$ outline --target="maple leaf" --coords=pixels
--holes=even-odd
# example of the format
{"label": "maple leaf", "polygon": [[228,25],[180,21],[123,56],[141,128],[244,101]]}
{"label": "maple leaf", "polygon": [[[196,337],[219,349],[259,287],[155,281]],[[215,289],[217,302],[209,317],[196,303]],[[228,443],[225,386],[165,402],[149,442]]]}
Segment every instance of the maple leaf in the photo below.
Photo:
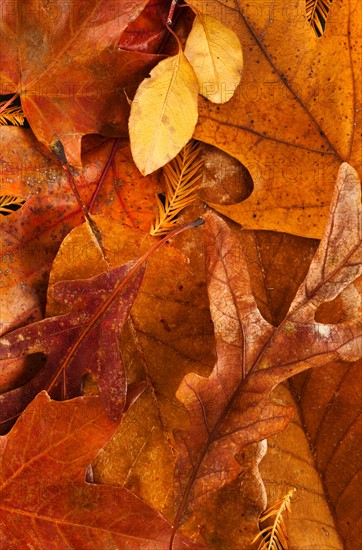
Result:
{"label": "maple leaf", "polygon": [[[80,394],[82,387],[82,376],[87,372],[92,373],[96,379],[104,405],[111,418],[119,418],[125,405],[127,385],[118,342],[118,334],[124,324],[140,286],[144,273],[144,268],[131,280],[136,268],[141,266],[135,261],[109,271],[90,279],[60,282],[52,287],[50,291],[53,299],[69,305],[69,312],[60,316],[48,318],[11,332],[0,339],[0,360],[5,360],[5,369],[7,360],[26,355],[42,352],[47,355],[47,364],[29,382],[0,396],[2,422],[16,418],[41,389],[45,389],[58,398],[67,399]],[[117,295],[122,291],[121,298]]]}
{"label": "maple leaf", "polygon": [[0,28],[2,39],[0,85],[2,94],[20,94],[24,114],[39,141],[47,145],[56,140],[60,140],[64,147],[68,161],[71,165],[80,166],[81,140],[84,134],[97,133],[112,136],[127,135],[127,124],[129,109],[126,97],[122,91],[124,87],[130,95],[150,70],[160,59],[159,55],[121,50],[118,43],[129,22],[137,18],[147,4],[147,0],[104,2],[97,0],[82,2],[72,0],[68,3],[26,0],[20,3],[3,1]]}
{"label": "maple leaf", "polygon": [[[248,199],[239,204],[219,206],[211,199],[211,206],[248,229],[266,229],[287,232],[313,238],[322,238],[337,171],[342,161],[346,161],[359,171],[361,166],[361,73],[359,69],[361,4],[358,0],[343,1],[335,0],[331,4],[323,37],[317,38],[307,19],[305,0],[299,0],[290,8],[281,0],[259,6],[235,1],[218,0],[207,7],[207,13],[227,24],[238,36],[244,51],[243,79],[235,94],[226,105],[216,106],[203,99],[199,100],[199,121],[193,138],[215,145],[240,160],[250,172],[254,182],[254,191]],[[201,10],[206,9],[205,4],[196,0],[191,3]],[[224,91],[231,96],[234,91],[233,87]]]}
{"label": "maple leaf", "polygon": [[[83,548],[126,548],[132,550],[162,548],[166,547],[171,531],[171,525],[156,511],[123,487],[92,484],[85,481],[88,466],[115,431],[117,424],[106,415],[99,397],[80,397],[61,403],[50,400],[46,392],[42,392],[33,401],[19,419],[9,434],[0,438],[1,465],[0,472],[0,535],[3,547],[11,548],[30,547],[39,550],[45,547],[78,549]],[[197,550],[203,547],[178,534],[174,546],[180,550],[189,548]]]}
{"label": "maple leaf", "polygon": [[292,410],[270,400],[269,394],[276,385],[297,373],[311,367],[321,366],[336,358],[354,362],[361,354],[362,324],[360,318],[333,325],[315,322],[314,315],[319,304],[332,300],[362,272],[361,211],[360,186],[356,172],[346,163],[340,169],[331,206],[331,215],[323,238],[312,261],[307,276],[297,292],[287,314],[278,327],[273,327],[262,318],[251,291],[249,275],[240,244],[224,221],[214,214],[208,214],[205,229],[205,241],[211,314],[214,322],[218,361],[210,376],[205,378],[192,373],[186,375],[177,392],[177,396],[187,409],[192,420],[189,430],[178,431],[175,436],[179,453],[176,475],[177,512],[174,524],[174,534],[189,513],[203,507],[208,498],[226,484],[232,482],[240,472],[240,465],[235,458],[236,453],[249,444],[266,438],[286,427],[292,414]]}

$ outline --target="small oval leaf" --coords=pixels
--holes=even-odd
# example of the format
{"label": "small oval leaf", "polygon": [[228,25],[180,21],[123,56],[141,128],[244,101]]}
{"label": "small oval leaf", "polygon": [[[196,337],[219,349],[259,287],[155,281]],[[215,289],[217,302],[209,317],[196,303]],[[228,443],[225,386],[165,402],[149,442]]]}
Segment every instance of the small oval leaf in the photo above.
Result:
{"label": "small oval leaf", "polygon": [[195,71],[200,87],[200,93],[210,101],[216,103],[226,103],[234,94],[236,88],[240,82],[243,65],[243,56],[241,44],[236,34],[213,17],[205,15],[197,15],[185,46],[185,54]]}
{"label": "small oval leaf", "polygon": [[178,54],[161,61],[150,73],[150,78],[145,79],[139,87],[132,103],[129,124],[130,140],[132,153],[135,163],[144,176],[163,166],[177,155],[192,137],[198,116],[198,81],[190,64],[180,49]]}

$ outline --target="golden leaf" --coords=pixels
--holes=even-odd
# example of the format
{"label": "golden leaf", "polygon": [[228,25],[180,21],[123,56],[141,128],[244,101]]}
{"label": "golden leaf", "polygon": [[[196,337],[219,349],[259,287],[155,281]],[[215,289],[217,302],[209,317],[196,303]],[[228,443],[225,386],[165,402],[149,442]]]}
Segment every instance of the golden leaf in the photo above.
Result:
{"label": "golden leaf", "polygon": [[152,227],[150,233],[153,236],[160,236],[168,233],[174,226],[176,222],[176,217],[179,212],[194,201],[196,197],[195,192],[199,187],[199,183],[202,177],[200,169],[203,164],[203,159],[198,158],[202,148],[198,142],[191,140],[170,163],[165,166],[163,170],[165,178],[166,187],[165,206],[158,197],[157,199],[159,211],[155,224]]}
{"label": "golden leaf", "polygon": [[[0,214],[5,215],[11,214],[11,213],[19,208],[25,203],[25,198],[9,195],[3,195],[1,196],[0,197]],[[16,206],[18,208],[13,208]]]}
{"label": "golden leaf", "polygon": [[[24,121],[25,119],[23,111],[21,107],[17,106],[10,106],[4,110],[0,115],[0,125],[9,125],[20,126],[24,125]],[[6,102],[2,102],[0,105],[0,109],[4,106]]]}
{"label": "golden leaf", "polygon": [[331,7],[332,0],[306,0],[306,14],[307,18],[315,32],[318,37],[323,35],[328,13]]}
{"label": "golden leaf", "polygon": [[198,81],[192,68],[180,48],[179,53],[161,61],[150,73],[150,78],[146,78],[139,87],[132,103],[129,124],[130,141],[133,158],[137,166],[144,176],[163,166],[177,155],[192,137],[198,116]]}
{"label": "golden leaf", "polygon": [[212,102],[217,103],[226,103],[234,94],[235,90],[240,82],[243,65],[243,55],[240,41],[235,33],[213,17],[199,14],[195,18],[192,29],[188,37],[185,48],[185,54],[192,66],[199,82],[200,93]]}
{"label": "golden leaf", "polygon": [[287,533],[283,517],[283,513],[287,511],[290,513],[291,509],[290,501],[295,490],[293,487],[283,498],[276,502],[267,510],[263,514],[260,519],[260,523],[272,518],[273,520],[272,524],[266,527],[254,538],[253,543],[260,539],[262,539],[258,547],[258,550],[288,550]]}

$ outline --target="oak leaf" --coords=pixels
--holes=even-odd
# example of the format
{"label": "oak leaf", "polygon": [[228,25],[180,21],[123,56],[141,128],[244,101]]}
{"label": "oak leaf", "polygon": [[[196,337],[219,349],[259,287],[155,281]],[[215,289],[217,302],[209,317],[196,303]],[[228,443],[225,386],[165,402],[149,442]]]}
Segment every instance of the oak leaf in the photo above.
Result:
{"label": "oak leaf", "polygon": [[144,274],[142,266],[132,280],[136,268],[140,267],[135,260],[89,279],[60,282],[50,289],[52,299],[65,304],[68,310],[65,314],[48,318],[15,330],[0,339],[0,359],[4,370],[13,367],[12,359],[35,353],[44,353],[47,357],[47,363],[30,381],[20,387],[0,395],[1,413],[1,421],[5,424],[19,415],[41,389],[45,389],[56,398],[67,399],[80,395],[82,388],[82,376],[87,372],[92,373],[96,380],[106,410],[110,417],[116,419],[120,417],[126,402],[127,384],[118,342],[118,333],[123,327],[138,291]]}
{"label": "oak leaf", "polygon": [[160,59],[159,55],[121,50],[118,43],[129,22],[136,18],[146,5],[148,0],[112,2],[101,2],[94,0],[86,3],[72,0],[68,3],[26,0],[19,4],[15,2],[3,2],[0,29],[2,39],[0,85],[2,94],[20,94],[24,114],[37,138],[47,146],[54,140],[60,140],[64,147],[68,162],[79,167],[81,163],[81,139],[84,134],[99,133],[113,137],[127,135],[127,123],[129,108],[123,88],[130,96],[148,72]]}
{"label": "oak leaf", "polygon": [[[270,401],[269,394],[277,384],[310,367],[321,366],[336,358],[351,361],[358,359],[361,351],[362,325],[359,318],[332,326],[314,321],[314,316],[318,305],[332,300],[362,272],[361,219],[360,186],[356,172],[346,163],[340,169],[331,206],[331,215],[324,235],[304,281],[300,287],[283,321],[276,327],[272,327],[260,314],[251,291],[249,276],[240,245],[226,224],[214,214],[208,215],[205,227],[205,237],[210,305],[215,331],[218,360],[212,373],[207,379],[191,373],[186,376],[178,389],[177,396],[187,409],[192,420],[189,430],[178,431],[175,436],[179,452],[175,490],[178,507],[174,524],[174,534],[187,515],[203,507],[210,496],[237,477],[241,466],[234,457],[243,447],[266,438],[286,427],[292,413],[291,409]],[[349,217],[346,224],[346,211]]]}
{"label": "oak leaf", "polygon": [[197,14],[194,21],[192,29],[187,39],[185,47],[185,55],[191,64],[198,79],[201,95],[212,102],[217,103],[224,103],[231,99],[230,90],[237,87],[240,82],[243,63],[243,54],[239,40],[235,33],[216,19],[207,15]]}
{"label": "oak leaf", "polygon": [[[105,413],[99,397],[81,397],[65,402],[51,401],[46,392],[42,392],[31,403],[8,435],[0,438],[1,465],[0,498],[0,535],[3,548],[31,547],[40,550],[45,547],[58,548],[125,548],[132,550],[162,548],[166,547],[170,536],[171,526],[161,515],[125,488],[89,483],[85,480],[88,466],[115,431],[116,425]],[[186,548],[198,550],[203,547],[178,534],[176,546],[179,550]]]}
{"label": "oak leaf", "polygon": [[[341,162],[346,161],[360,171],[362,91],[361,74],[359,68],[361,27],[361,1],[332,1],[323,36],[318,39],[305,16],[305,0],[299,0],[289,8],[283,0],[264,5],[245,4],[237,0],[231,2],[221,0],[212,4],[208,12],[235,31],[243,47],[245,63],[242,82],[232,99],[223,106],[215,106],[201,98],[199,105],[199,121],[194,134],[195,138],[214,145],[235,157],[247,167],[254,181],[254,191],[248,199],[237,205],[219,206],[211,199],[210,204],[220,212],[249,229],[266,229],[286,232],[313,238],[322,238],[335,179]],[[191,4],[202,10],[205,4],[194,0]]]}
{"label": "oak leaf", "polygon": [[135,163],[143,175],[147,175],[161,167],[176,156],[192,137],[198,117],[198,106],[197,101],[199,86],[193,69],[180,48],[178,54],[161,61],[151,72],[149,77],[141,83],[132,102],[129,124],[129,132],[132,153]]}

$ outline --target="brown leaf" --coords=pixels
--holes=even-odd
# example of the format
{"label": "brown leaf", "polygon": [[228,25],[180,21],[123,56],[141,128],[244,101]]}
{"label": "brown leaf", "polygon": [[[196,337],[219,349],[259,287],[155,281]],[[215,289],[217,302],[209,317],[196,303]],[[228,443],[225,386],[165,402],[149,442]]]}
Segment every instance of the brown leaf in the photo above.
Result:
{"label": "brown leaf", "polygon": [[[170,488],[175,460],[172,436],[173,429],[182,427],[187,421],[187,414],[175,396],[176,390],[182,379],[191,369],[202,375],[208,375],[214,361],[214,343],[204,278],[201,231],[193,230],[172,240],[172,246],[165,246],[150,257],[140,291],[133,306],[129,322],[122,331],[120,345],[129,383],[147,379],[148,387],[125,417],[111,442],[100,454],[94,466],[95,480],[104,483],[120,484],[131,490],[148,503],[159,510],[171,521],[173,517],[172,494]],[[62,281],[95,276],[106,268],[104,260],[91,238],[85,224],[70,233],[63,242],[54,262],[50,278],[50,287]],[[109,263],[125,262],[148,250],[155,241],[150,235],[116,223],[105,218],[94,217],[102,236],[102,241]],[[51,299],[47,305],[48,315],[60,315],[65,307]],[[87,250],[87,254],[74,254],[73,250]]]}
{"label": "brown leaf", "polygon": [[[290,409],[269,400],[269,393],[280,382],[312,366],[320,366],[337,357],[354,362],[360,355],[361,323],[358,319],[332,326],[316,322],[313,315],[319,304],[331,300],[356,278],[362,269],[361,255],[360,204],[360,185],[355,171],[345,163],[340,170],[333,198],[329,223],[306,277],[282,323],[276,329],[268,324],[259,313],[251,290],[249,276],[239,243],[225,223],[214,214],[208,215],[205,233],[211,312],[215,327],[218,361],[209,379],[192,374],[186,375],[176,395],[186,406],[192,420],[190,428],[176,434],[179,456],[176,480],[176,492],[178,503],[174,533],[187,514],[196,510],[218,489],[237,477],[240,467],[234,455],[247,444],[264,439],[286,427],[291,415]],[[350,213],[350,223],[346,223],[346,212]]]}
{"label": "brown leaf", "polygon": [[361,369],[362,363],[359,361],[351,365],[332,363],[321,371],[310,371],[291,380],[293,393],[297,396],[303,420],[314,454],[316,466],[325,488],[329,504],[335,515],[336,523],[346,550],[353,550],[359,537],[360,527],[361,461],[360,456],[361,424],[361,396],[362,386]]}
{"label": "brown leaf", "polygon": [[[199,121],[194,137],[218,147],[240,160],[250,172],[254,182],[254,191],[248,200],[236,205],[222,206],[212,204],[217,210],[247,228],[282,231],[313,238],[322,238],[334,183],[340,163],[346,161],[360,170],[361,89],[361,72],[358,68],[361,9],[361,3],[357,0],[332,2],[323,38],[316,38],[305,15],[305,0],[301,0],[287,9],[283,0],[260,6],[233,1],[220,0],[207,7],[207,14],[217,18],[237,33],[243,47],[244,61],[243,79],[236,93],[226,105],[215,106],[204,100],[200,101]],[[192,5],[206,10],[203,2],[192,1]],[[234,90],[227,90],[231,96]]]}
{"label": "brown leaf", "polygon": [[1,21],[2,45],[0,82],[2,94],[16,93],[20,95],[25,116],[39,141],[48,146],[53,140],[60,140],[63,144],[69,164],[81,166],[81,139],[84,134],[99,133],[113,137],[127,135],[127,123],[129,108],[123,88],[131,95],[148,72],[161,59],[158,55],[121,50],[118,43],[129,22],[137,16],[147,4],[147,0],[112,2],[101,2],[94,0],[86,2],[72,1],[67,3],[27,0],[18,5],[12,2],[4,2]]}
{"label": "brown leaf", "polygon": [[[126,548],[132,550],[161,548],[166,547],[170,536],[171,526],[161,515],[124,488],[92,484],[85,481],[87,468],[102,447],[113,434],[116,424],[108,418],[98,397],[82,397],[61,403],[50,400],[46,393],[42,391],[28,407],[9,434],[0,438],[1,462],[0,532],[2,544],[9,548],[30,547],[39,550],[45,547],[78,549],[83,548]],[[178,534],[176,545],[178,549],[190,548],[199,549],[203,548]]]}
{"label": "brown leaf", "polygon": [[[322,550],[343,550],[343,546],[335,520],[330,508],[330,503],[318,471],[308,437],[308,432],[303,424],[303,418],[296,414],[294,418],[285,431],[272,436],[268,441],[268,450],[259,467],[262,478],[266,488],[268,502],[268,506],[283,496],[292,488],[296,488],[292,503],[292,514],[285,518],[286,529],[291,550],[295,548],[302,550],[309,550],[313,548]],[[287,386],[280,385],[273,392],[273,396],[281,402],[295,407],[296,403]],[[320,370],[312,371],[322,376],[330,368],[327,366]]]}

